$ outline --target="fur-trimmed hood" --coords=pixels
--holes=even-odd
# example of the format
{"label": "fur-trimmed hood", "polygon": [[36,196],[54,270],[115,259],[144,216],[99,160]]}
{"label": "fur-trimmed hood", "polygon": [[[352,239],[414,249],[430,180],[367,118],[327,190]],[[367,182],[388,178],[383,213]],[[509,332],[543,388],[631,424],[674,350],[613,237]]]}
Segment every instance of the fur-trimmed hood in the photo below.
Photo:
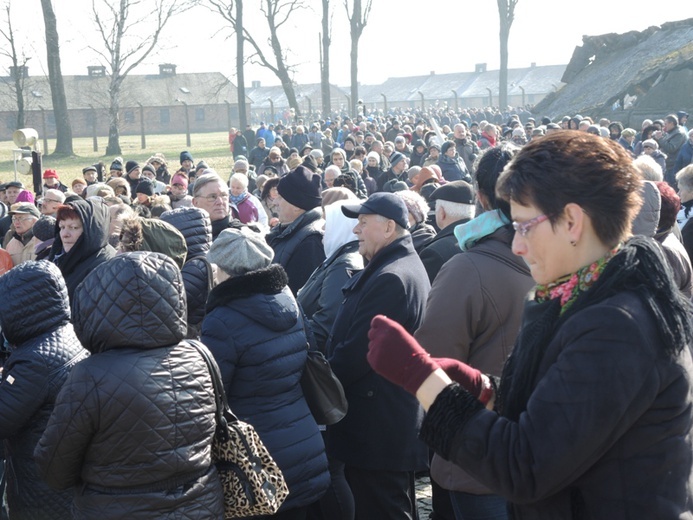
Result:
{"label": "fur-trimmed hood", "polygon": [[[255,321],[262,319],[262,324],[272,330],[279,331],[286,330],[294,326],[299,317],[297,305],[293,296],[288,288],[288,277],[282,266],[275,264],[267,268],[250,272],[242,276],[231,278],[219,284],[211,291],[206,308],[208,314],[217,307],[230,306],[236,311]],[[268,321],[267,316],[273,316]]]}

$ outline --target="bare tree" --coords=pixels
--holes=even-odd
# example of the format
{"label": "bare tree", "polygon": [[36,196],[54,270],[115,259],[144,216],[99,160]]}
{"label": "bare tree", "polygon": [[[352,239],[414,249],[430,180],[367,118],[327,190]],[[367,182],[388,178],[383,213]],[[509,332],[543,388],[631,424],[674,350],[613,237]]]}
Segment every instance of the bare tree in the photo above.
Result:
{"label": "bare tree", "polygon": [[[245,100],[244,58],[244,37],[242,32],[236,31],[236,41],[237,51],[236,58],[238,106],[239,116],[239,130],[244,131],[247,124],[247,118]],[[243,24],[243,0],[236,0],[236,17],[241,27]]]}
{"label": "bare tree", "polygon": [[366,25],[368,20],[372,5],[372,0],[365,0],[365,9],[362,9],[362,0],[351,0],[353,5],[350,13],[349,0],[344,0],[345,7],[350,24],[351,46],[351,94],[350,98],[351,104],[350,110],[353,117],[357,115],[358,92],[358,48],[359,40]]}
{"label": "bare tree", "polygon": [[47,51],[47,61],[53,108],[56,126],[56,146],[53,154],[68,156],[73,155],[72,131],[70,121],[61,67],[59,40],[56,17],[50,0],[41,0],[45,27]]}
{"label": "bare tree", "polygon": [[106,155],[121,155],[119,139],[119,122],[120,98],[122,85],[128,74],[145,60],[156,48],[161,33],[171,17],[192,7],[192,0],[92,0],[92,11],[96,27],[103,47],[89,47],[97,53],[106,65],[110,76],[108,93],[109,99],[109,136]]}
{"label": "bare tree", "polygon": [[497,0],[499,13],[500,27],[500,59],[499,82],[499,108],[502,112],[506,110],[508,105],[507,93],[508,79],[508,43],[510,30],[514,19],[514,13],[518,0]]}
{"label": "bare tree", "polygon": [[7,47],[4,46],[0,47],[0,55],[9,58],[11,62],[11,77],[13,84],[11,88],[14,94],[17,106],[16,128],[25,128],[25,102],[24,98],[25,84],[27,73],[27,62],[31,58],[17,50],[17,43],[12,23],[10,3],[8,1],[4,7],[6,18],[5,23],[0,30],[0,36],[7,42]]}
{"label": "bare tree", "polygon": [[329,80],[330,65],[329,50],[331,42],[330,17],[329,0],[322,0],[322,24],[321,43],[320,47],[321,53],[321,92],[323,117],[328,118],[331,111],[331,92]]}
{"label": "bare tree", "polygon": [[293,81],[291,77],[294,68],[287,63],[287,55],[279,40],[279,31],[288,21],[291,14],[301,9],[307,8],[303,0],[261,0],[260,9],[267,21],[270,34],[267,41],[272,50],[273,62],[265,55],[256,38],[252,36],[241,19],[240,23],[233,9],[233,0],[207,0],[208,4],[228,21],[235,32],[242,34],[244,39],[253,48],[253,52],[247,59],[272,71],[280,81],[289,104],[294,109],[296,114],[300,114],[300,109],[297,100]]}
{"label": "bare tree", "polygon": [[245,92],[244,65],[245,63],[244,50],[245,37],[242,30],[237,30],[237,27],[243,28],[243,0],[236,0],[234,9],[234,0],[208,0],[205,6],[213,11],[217,12],[230,24],[234,31],[236,38],[236,64],[237,88],[239,119],[239,128],[243,131],[247,124],[247,117],[245,108]]}

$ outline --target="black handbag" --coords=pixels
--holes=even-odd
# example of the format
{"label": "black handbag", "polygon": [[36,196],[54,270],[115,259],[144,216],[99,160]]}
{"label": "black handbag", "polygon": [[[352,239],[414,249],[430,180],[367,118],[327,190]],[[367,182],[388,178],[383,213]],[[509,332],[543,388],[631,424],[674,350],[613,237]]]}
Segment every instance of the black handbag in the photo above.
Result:
{"label": "black handbag", "polygon": [[275,514],[288,495],[289,491],[281,470],[273,459],[252,425],[239,420],[229,408],[217,364],[206,347],[198,341],[189,339],[186,341],[200,352],[209,369],[213,384],[216,404],[215,414],[217,426],[212,445],[212,459],[217,469],[224,493],[224,519],[241,518]]}
{"label": "black handbag", "polygon": [[346,414],[348,410],[348,404],[342,384],[332,371],[329,363],[321,352],[310,348],[308,343],[308,354],[301,380],[301,385],[305,399],[312,414],[318,424],[333,425],[340,421]]}

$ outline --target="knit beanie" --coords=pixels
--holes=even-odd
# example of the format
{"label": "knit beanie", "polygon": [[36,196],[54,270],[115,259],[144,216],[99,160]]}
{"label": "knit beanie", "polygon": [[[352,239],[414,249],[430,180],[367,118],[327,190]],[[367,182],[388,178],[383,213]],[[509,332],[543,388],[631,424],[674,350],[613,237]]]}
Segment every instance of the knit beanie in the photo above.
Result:
{"label": "knit beanie", "polygon": [[141,179],[136,188],[136,194],[142,194],[152,197],[154,194],[154,190],[153,183],[149,179],[145,178]]}
{"label": "knit beanie", "polygon": [[32,204],[36,203],[35,202],[34,194],[30,191],[25,189],[19,193],[15,201],[15,203],[22,202],[28,202]]}
{"label": "knit beanie", "polygon": [[186,151],[182,151],[180,154],[180,164],[183,164],[184,161],[187,160],[194,162],[193,158],[190,152]]}
{"label": "knit beanie", "polygon": [[127,174],[129,174],[135,169],[140,167],[137,161],[131,160],[126,162],[126,164],[125,169]]}
{"label": "knit beanie", "polygon": [[263,236],[246,228],[237,229],[233,228],[227,228],[221,232],[212,244],[207,256],[209,262],[215,264],[226,273],[232,276],[240,276],[252,271],[266,268],[271,264],[274,257],[273,249],[267,243]]}
{"label": "knit beanie", "polygon": [[44,215],[37,220],[32,228],[33,235],[43,242],[44,241],[54,238],[56,233],[55,226],[56,228],[56,219],[51,216]]}
{"label": "knit beanie", "polygon": [[321,194],[321,179],[320,175],[314,173],[303,165],[299,165],[293,171],[282,177],[277,187],[279,194],[289,203],[306,211],[313,209],[320,206],[322,201]]}
{"label": "knit beanie", "polygon": [[156,175],[156,171],[154,167],[150,164],[146,164],[142,169],[142,173],[146,172],[144,171],[149,171],[152,175]]}
{"label": "knit beanie", "polygon": [[441,152],[443,155],[452,147],[456,145],[451,141],[446,141],[441,147]]}
{"label": "knit beanie", "polygon": [[123,167],[122,158],[118,157],[113,160],[110,166],[110,170],[122,171]]}
{"label": "knit beanie", "polygon": [[404,155],[402,153],[398,152],[393,152],[389,159],[391,166],[395,167],[394,166],[401,161],[405,159]]}
{"label": "knit beanie", "polygon": [[186,189],[188,186],[188,180],[186,176],[179,174],[175,174],[172,179],[171,183],[172,185],[179,184],[183,185]]}

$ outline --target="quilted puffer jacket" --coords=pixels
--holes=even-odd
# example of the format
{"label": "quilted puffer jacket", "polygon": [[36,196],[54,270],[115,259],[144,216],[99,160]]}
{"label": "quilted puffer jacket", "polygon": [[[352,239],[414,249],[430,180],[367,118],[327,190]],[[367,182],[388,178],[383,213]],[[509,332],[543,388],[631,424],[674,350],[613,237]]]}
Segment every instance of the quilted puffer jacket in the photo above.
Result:
{"label": "quilted puffer jacket", "polygon": [[273,266],[224,281],[212,290],[202,328],[202,340],[210,349],[218,363],[230,407],[239,418],[253,425],[283,473],[290,492],[280,511],[301,507],[316,501],[328,488],[329,476],[323,440],[303,396],[300,380],[307,356],[306,339],[297,304],[287,285],[287,276],[281,266]]}
{"label": "quilted puffer jacket", "polygon": [[65,253],[61,239],[57,233],[49,257],[60,269],[65,279],[70,297],[71,299],[75,289],[92,269],[111,258],[115,255],[115,250],[108,242],[110,215],[108,207],[103,203],[97,200],[77,200],[68,204],[76,211],[83,225],[83,232],[69,252]]}
{"label": "quilted puffer jacket", "polygon": [[188,250],[187,258],[182,270],[187,302],[188,337],[199,337],[199,332],[205,312],[205,305],[209,292],[209,276],[208,263],[204,259],[209,251],[212,241],[212,233],[211,222],[208,214],[205,210],[194,207],[182,207],[174,210],[165,212],[159,218],[172,225],[181,232],[185,239]]}
{"label": "quilted puffer jacket", "polygon": [[48,518],[60,520],[71,518],[72,489],[60,492],[50,489],[41,478],[33,456],[34,449],[45,429],[59,391],[74,365],[89,354],[80,344],[70,322],[70,311],[65,283],[58,268],[47,261],[34,262],[30,261],[16,267],[0,278],[0,324],[6,339],[11,344],[12,352],[4,365],[0,387],[0,438],[4,440],[6,459],[7,495],[13,518],[42,520]]}
{"label": "quilted puffer jacket", "polygon": [[34,454],[47,482],[55,488],[79,487],[74,499],[73,514],[75,519],[218,519],[223,517],[223,495],[216,471],[211,463],[211,443],[215,428],[215,405],[210,375],[204,360],[195,348],[181,341],[187,331],[182,277],[174,261],[162,254],[142,251],[119,255],[95,269],[76,290],[73,304],[75,329],[81,341],[94,354],[74,368],[57,400],[54,412]]}

